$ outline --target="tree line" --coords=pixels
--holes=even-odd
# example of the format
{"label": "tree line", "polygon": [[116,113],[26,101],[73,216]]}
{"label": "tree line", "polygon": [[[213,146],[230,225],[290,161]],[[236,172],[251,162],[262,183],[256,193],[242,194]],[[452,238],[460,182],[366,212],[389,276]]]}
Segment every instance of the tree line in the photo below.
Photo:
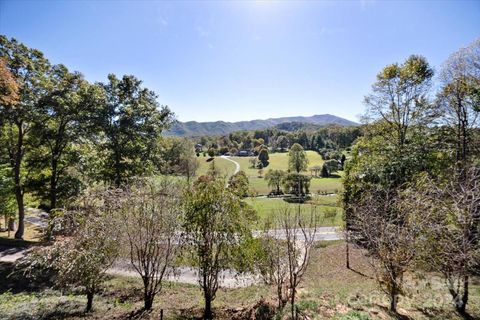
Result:
{"label": "tree line", "polygon": [[349,148],[352,144],[361,134],[361,126],[348,126],[330,125],[315,129],[306,129],[299,123],[285,123],[277,127],[258,130],[233,132],[228,135],[220,136],[203,136],[195,139],[197,144],[201,144],[205,152],[210,150],[215,155],[222,155],[228,153],[235,154],[240,150],[251,151],[257,156],[263,146],[268,148],[271,152],[284,152],[295,144],[299,144],[306,150],[321,151],[322,155],[328,152],[343,150]]}

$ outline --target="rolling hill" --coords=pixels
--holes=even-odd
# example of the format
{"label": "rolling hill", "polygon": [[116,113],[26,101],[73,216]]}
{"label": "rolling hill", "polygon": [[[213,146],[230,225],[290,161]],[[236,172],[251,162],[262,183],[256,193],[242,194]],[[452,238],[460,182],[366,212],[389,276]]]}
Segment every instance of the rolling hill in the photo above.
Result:
{"label": "rolling hill", "polygon": [[321,115],[315,115],[307,117],[303,116],[272,118],[261,120],[257,120],[233,122],[216,121],[214,122],[198,122],[194,121],[184,122],[177,122],[164,134],[172,136],[190,136],[213,135],[222,135],[237,131],[263,129],[273,127],[283,123],[291,122],[312,124],[321,126],[335,124],[345,126],[354,126],[359,124],[343,118],[328,114],[323,114]]}

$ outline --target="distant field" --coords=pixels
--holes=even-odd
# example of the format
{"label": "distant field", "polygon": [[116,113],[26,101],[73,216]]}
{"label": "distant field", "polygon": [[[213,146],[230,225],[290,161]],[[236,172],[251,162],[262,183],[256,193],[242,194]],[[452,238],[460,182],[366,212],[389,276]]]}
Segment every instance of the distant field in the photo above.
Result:
{"label": "distant field", "polygon": [[[263,177],[271,169],[288,170],[288,153],[273,153],[269,155],[270,156],[269,165],[265,168],[263,170],[262,178],[259,178],[258,169],[251,169],[249,161],[252,157],[231,157],[231,159],[239,163],[241,168],[247,175],[249,179],[251,187],[254,191],[260,195],[265,195],[269,193],[270,189],[267,184],[267,182]],[[337,193],[341,188],[341,178],[312,178],[310,190],[314,193],[324,192],[333,193]],[[306,151],[309,162],[308,167],[321,166],[324,162],[319,154],[313,151]]]}
{"label": "distant field", "polygon": [[[249,198],[245,201],[257,211],[259,221],[255,227],[261,228],[264,222],[268,219],[278,214],[278,209],[280,208],[289,207],[292,213],[300,207],[302,214],[309,215],[313,209],[319,219],[319,226],[342,226],[342,209],[337,206],[337,196],[314,196],[312,200],[308,203],[302,204],[293,204],[285,202],[282,198]],[[329,210],[335,210],[336,216],[332,218],[325,218],[325,212]]]}
{"label": "distant field", "polygon": [[[226,160],[220,157],[215,157],[213,161],[215,161],[215,167],[224,175],[230,176],[234,173],[235,169],[235,164],[228,160]],[[200,165],[198,170],[197,171],[197,176],[199,176],[203,175],[207,173],[209,168],[210,168],[211,162],[207,162],[208,156],[207,157],[199,156],[201,157],[197,157],[199,164]]]}

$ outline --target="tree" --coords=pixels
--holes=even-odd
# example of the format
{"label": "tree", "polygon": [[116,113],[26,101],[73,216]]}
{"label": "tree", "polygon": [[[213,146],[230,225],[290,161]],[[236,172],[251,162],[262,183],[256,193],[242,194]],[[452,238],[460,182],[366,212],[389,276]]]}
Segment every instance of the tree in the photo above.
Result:
{"label": "tree", "polygon": [[285,171],[281,170],[270,169],[265,176],[265,180],[267,180],[268,186],[272,188],[275,188],[275,194],[278,194],[277,195],[282,193],[281,186],[283,180],[286,174]]}
{"label": "tree", "polygon": [[269,157],[268,150],[266,147],[262,147],[259,152],[258,156],[258,160],[262,163],[263,167],[264,167],[268,166],[269,162]]}
{"label": "tree", "polygon": [[94,295],[99,292],[102,283],[107,277],[106,273],[117,257],[119,248],[118,225],[116,225],[116,219],[112,218],[118,208],[117,204],[118,194],[114,192],[95,192],[81,199],[73,210],[64,212],[56,217],[56,224],[73,226],[65,236],[59,241],[55,241],[53,245],[35,250],[22,263],[25,267],[24,271],[27,277],[44,277],[46,273],[54,281],[55,285],[62,288],[75,287],[84,287],[87,298],[86,312],[92,311]]}
{"label": "tree", "polygon": [[372,93],[364,99],[367,106],[367,117],[373,118],[374,122],[370,123],[363,128],[363,136],[358,138],[352,149],[352,157],[345,167],[343,201],[347,233],[356,229],[355,220],[351,219],[355,214],[357,206],[364,194],[376,186],[381,189],[399,193],[418,173],[426,171],[435,172],[438,168],[438,157],[435,143],[429,126],[437,115],[434,111],[429,101],[429,89],[433,72],[425,59],[419,56],[411,56],[402,64],[391,64],[382,69],[377,76],[377,80],[372,87]]}
{"label": "tree", "polygon": [[307,170],[308,164],[308,159],[306,154],[303,148],[300,144],[296,143],[294,144],[293,144],[289,151],[289,160],[288,165],[289,169],[297,173]]}
{"label": "tree", "polygon": [[325,162],[322,166],[321,171],[321,177],[325,178],[329,177],[329,174],[328,167]]}
{"label": "tree", "polygon": [[342,154],[340,161],[341,163],[341,168],[343,171],[345,164],[346,158],[345,154]]}
{"label": "tree", "polygon": [[193,187],[186,191],[183,208],[185,213],[184,224],[186,243],[192,250],[194,265],[199,269],[199,283],[203,291],[205,304],[204,319],[212,319],[212,302],[215,298],[219,283],[219,275],[221,271],[229,267],[234,253],[243,240],[251,236],[244,214],[244,208],[237,197],[229,188],[225,188],[225,180],[209,177],[200,177]]}
{"label": "tree", "polygon": [[440,73],[440,78],[443,85],[437,96],[437,105],[441,108],[443,121],[448,124],[455,137],[455,147],[457,164],[461,168],[465,166],[470,157],[472,149],[480,147],[473,142],[473,134],[478,122],[477,121],[480,103],[480,38],[467,47],[463,48],[452,54],[444,64]]}
{"label": "tree", "polygon": [[177,249],[180,245],[177,233],[179,229],[181,213],[180,208],[180,199],[181,187],[168,178],[161,177],[156,179],[143,180],[125,191],[124,195],[125,199],[122,204],[121,211],[122,224],[127,240],[131,264],[135,270],[142,278],[144,288],[144,310],[151,310],[155,296],[161,292],[163,279],[171,272]]}
{"label": "tree", "polygon": [[214,157],[216,153],[216,149],[215,149],[212,147],[208,149],[208,154],[210,157]]}
{"label": "tree", "polygon": [[283,135],[279,136],[278,135],[276,142],[277,147],[281,149],[282,152],[285,151],[286,147],[287,149],[289,145],[289,141],[287,137]]}
{"label": "tree", "polygon": [[430,87],[433,71],[424,57],[412,55],[402,64],[395,63],[387,66],[378,73],[377,80],[372,87],[372,93],[364,98],[368,109],[368,115],[376,119],[383,119],[388,125],[389,129],[388,131],[396,141],[397,147],[402,147],[405,143],[408,135],[408,131],[411,126],[422,125],[432,116],[430,104],[428,100],[428,91]]}
{"label": "tree", "polygon": [[249,196],[250,192],[249,191],[249,181],[247,176],[244,171],[240,171],[230,177],[229,182],[229,187],[232,191],[235,194],[240,198],[244,198]]}
{"label": "tree", "polygon": [[191,179],[195,175],[199,166],[199,162],[194,153],[195,147],[192,141],[186,138],[168,137],[162,137],[159,142],[160,148],[161,150],[157,165],[160,171],[164,174],[177,174],[186,176],[188,183]]}
{"label": "tree", "polygon": [[397,304],[399,295],[403,293],[403,282],[404,274],[413,263],[416,256],[421,228],[420,221],[413,218],[410,210],[406,210],[400,196],[396,190],[387,190],[379,188],[374,188],[365,192],[355,207],[355,213],[353,218],[355,222],[355,231],[351,232],[352,237],[367,250],[372,258],[372,265],[375,271],[377,282],[390,299],[390,311],[397,312]]}
{"label": "tree", "polygon": [[339,170],[340,164],[337,159],[332,159],[325,161],[322,167],[323,170],[323,166],[328,170],[328,174],[327,177],[331,175]]}
{"label": "tree", "polygon": [[141,86],[142,82],[133,76],[126,75],[119,79],[111,73],[106,84],[101,84],[105,92],[106,98],[98,111],[97,123],[103,134],[103,139],[100,139],[100,145],[109,152],[105,160],[104,174],[105,178],[116,186],[120,186],[127,181],[130,177],[143,174],[152,170],[152,155],[156,142],[162,131],[172,123],[173,115],[169,108],[165,106],[158,106],[156,93]]}
{"label": "tree", "polygon": [[468,318],[466,308],[469,298],[469,284],[471,276],[480,275],[480,169],[476,167],[466,167],[464,172],[458,172],[451,176],[445,181],[424,176],[407,192],[407,208],[416,214],[418,220],[419,218],[427,222],[423,224],[419,247],[421,261],[431,270],[441,273],[445,278],[448,290],[452,297],[455,309],[463,316]]}
{"label": "tree", "polygon": [[[58,196],[69,195],[68,186],[72,184],[72,177],[67,176],[73,161],[77,160],[78,156],[72,147],[73,143],[78,143],[92,132],[86,132],[92,127],[87,123],[88,119],[87,113],[93,110],[95,105],[101,102],[103,92],[99,86],[90,86],[80,73],[70,73],[64,65],[57,65],[52,67],[49,73],[49,80],[46,93],[39,102],[39,115],[32,129],[36,144],[35,149],[39,151],[46,146],[45,159],[46,165],[50,170],[47,197],[50,203],[49,208],[53,209],[57,207]],[[34,169],[44,170],[42,164],[37,162]],[[58,188],[59,183],[62,188]]]}
{"label": "tree", "polygon": [[311,177],[302,174],[296,173],[287,173],[282,182],[284,186],[284,190],[297,196],[302,197],[308,194],[309,192],[310,183]]}
{"label": "tree", "polygon": [[219,168],[215,166],[215,159],[211,158],[206,161],[211,160],[209,166],[207,173],[207,175],[212,177],[216,177],[221,175],[220,169]]}
{"label": "tree", "polygon": [[272,285],[276,288],[277,300],[277,307],[279,311],[283,309],[289,300],[288,293],[288,257],[286,244],[280,238],[281,229],[272,227],[272,225],[267,223],[263,231],[262,235],[258,241],[258,247],[255,259],[255,266],[261,276],[264,283],[268,285]]}
{"label": "tree", "polygon": [[19,87],[19,98],[16,104],[0,104],[0,113],[2,121],[2,126],[7,126],[2,132],[5,143],[2,143],[5,153],[8,154],[10,164],[12,168],[14,181],[14,188],[18,211],[18,228],[15,234],[15,238],[22,240],[25,228],[24,219],[25,214],[24,203],[24,187],[22,171],[24,157],[26,152],[27,139],[33,124],[38,116],[38,102],[45,93],[46,73],[50,66],[47,60],[40,51],[28,48],[14,39],[9,40],[4,36],[0,36],[0,55],[4,60],[9,71],[13,76]]}
{"label": "tree", "polygon": [[297,309],[295,304],[296,298],[296,291],[309,264],[310,258],[310,252],[314,242],[317,229],[317,217],[315,207],[312,207],[308,217],[303,216],[299,207],[293,214],[290,206],[286,206],[276,209],[276,221],[266,223],[260,241],[259,251],[257,254],[256,265],[261,275],[264,282],[276,286],[278,305],[278,309],[282,310],[288,301],[290,301],[292,319],[297,319]]}

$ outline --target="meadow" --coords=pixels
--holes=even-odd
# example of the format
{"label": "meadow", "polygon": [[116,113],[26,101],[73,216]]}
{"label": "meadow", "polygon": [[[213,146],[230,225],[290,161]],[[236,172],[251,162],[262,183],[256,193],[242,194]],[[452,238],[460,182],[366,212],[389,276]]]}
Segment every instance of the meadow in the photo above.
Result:
{"label": "meadow", "polygon": [[343,226],[342,214],[342,210],[338,205],[337,196],[333,195],[327,196],[313,196],[311,200],[303,204],[299,204],[287,203],[281,198],[253,197],[245,199],[245,202],[250,205],[256,210],[258,217],[258,221],[254,228],[261,228],[264,222],[270,220],[279,214],[279,210],[286,208],[289,208],[292,214],[298,210],[301,210],[301,214],[307,217],[313,212],[317,216],[319,226]]}
{"label": "meadow", "polygon": [[[250,161],[251,157],[231,157],[229,158],[240,164],[240,169],[245,172],[249,180],[252,191],[257,195],[267,195],[271,190],[264,177],[268,170],[288,170],[288,153],[271,153],[269,156],[269,165],[262,170],[261,175],[258,169],[251,168]],[[325,178],[320,178],[312,177],[310,189],[311,193],[337,193],[342,189],[341,179],[342,171],[333,177]],[[235,164],[230,161],[219,157],[215,157],[215,167],[223,174],[230,176],[235,170]],[[323,165],[323,161],[320,155],[314,151],[306,151],[309,163],[307,167],[319,166]],[[200,165],[196,175],[204,174],[208,171],[211,162],[207,162],[208,157],[199,156],[198,159]]]}

